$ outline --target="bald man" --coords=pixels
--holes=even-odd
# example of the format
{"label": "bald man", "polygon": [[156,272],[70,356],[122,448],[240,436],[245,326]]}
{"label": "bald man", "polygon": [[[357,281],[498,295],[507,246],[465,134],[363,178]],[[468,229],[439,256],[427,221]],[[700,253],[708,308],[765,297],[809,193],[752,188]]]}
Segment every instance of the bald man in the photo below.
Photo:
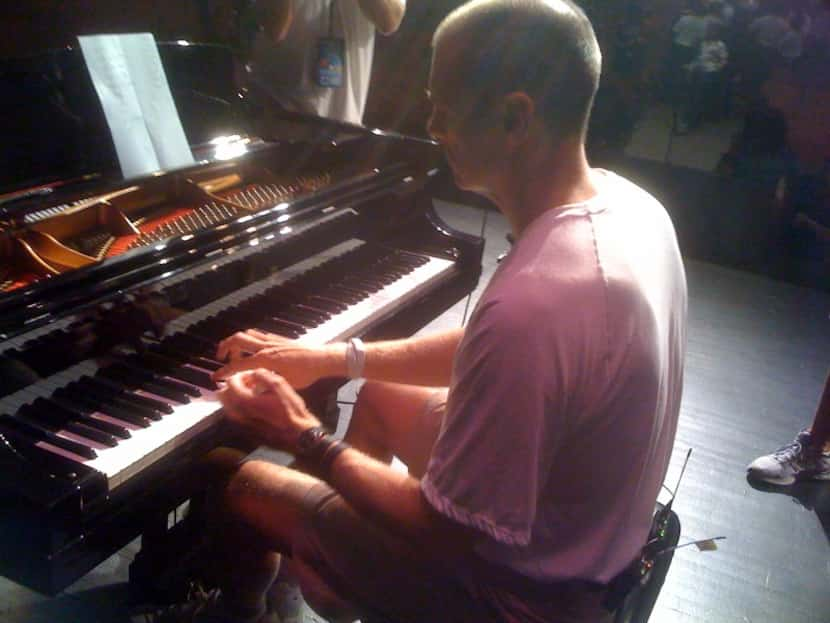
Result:
{"label": "bald man", "polygon": [[[333,620],[450,621],[603,621],[611,616],[602,605],[608,583],[633,561],[644,544],[672,448],[681,396],[686,327],[686,281],[672,224],[660,203],[625,179],[588,165],[583,141],[599,79],[601,56],[590,22],[571,0],[476,0],[451,13],[435,32],[429,90],[433,108],[428,132],[443,145],[458,186],[488,196],[506,216],[516,241],[483,293],[466,328],[398,341],[363,344],[357,340],[312,348],[253,330],[222,341],[217,355],[230,361],[216,376],[228,383],[221,395],[228,419],[265,444],[293,452],[306,473],[251,459],[235,468],[223,492],[229,577],[217,602],[231,620],[257,621],[266,608],[265,593],[276,572],[280,554],[289,557],[305,597],[320,614]],[[326,433],[294,390],[324,376],[366,377],[344,442]],[[408,465],[408,474],[389,467],[393,455]]]}

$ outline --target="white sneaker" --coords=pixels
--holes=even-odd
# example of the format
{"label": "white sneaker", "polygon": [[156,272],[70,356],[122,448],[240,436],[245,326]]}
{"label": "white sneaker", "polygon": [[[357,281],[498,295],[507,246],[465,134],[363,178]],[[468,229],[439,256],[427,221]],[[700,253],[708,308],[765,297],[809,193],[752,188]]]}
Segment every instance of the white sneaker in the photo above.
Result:
{"label": "white sneaker", "polygon": [[800,431],[794,441],[780,448],[771,454],[762,456],[756,459],[748,466],[747,470],[750,477],[777,485],[791,485],[797,480],[809,479],[818,480],[830,480],[830,455],[812,447],[811,443],[810,430]]}
{"label": "white sneaker", "polygon": [[302,623],[304,618],[304,609],[305,603],[299,585],[294,581],[282,579],[277,579],[271,587],[266,595],[268,606],[268,611],[276,615],[281,623]]}

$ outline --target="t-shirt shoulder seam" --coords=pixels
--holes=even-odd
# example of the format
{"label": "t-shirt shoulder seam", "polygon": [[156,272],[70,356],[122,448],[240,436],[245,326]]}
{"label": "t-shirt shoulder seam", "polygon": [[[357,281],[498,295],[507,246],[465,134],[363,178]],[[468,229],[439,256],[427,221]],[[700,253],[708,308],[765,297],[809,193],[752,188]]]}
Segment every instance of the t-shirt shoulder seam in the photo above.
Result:
{"label": "t-shirt shoulder seam", "polygon": [[596,226],[593,217],[589,217],[589,221],[591,225],[593,247],[595,256],[596,265],[602,290],[603,300],[603,308],[602,312],[604,337],[605,346],[602,358],[606,370],[610,360],[611,341],[609,316],[609,288],[608,277],[602,264],[598,244]]}

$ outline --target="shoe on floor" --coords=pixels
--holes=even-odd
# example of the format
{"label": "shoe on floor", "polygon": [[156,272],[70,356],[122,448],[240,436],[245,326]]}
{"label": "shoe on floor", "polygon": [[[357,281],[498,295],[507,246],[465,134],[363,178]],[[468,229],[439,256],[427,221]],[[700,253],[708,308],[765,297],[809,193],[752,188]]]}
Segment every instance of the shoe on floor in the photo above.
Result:
{"label": "shoe on floor", "polygon": [[799,480],[813,479],[818,480],[830,480],[830,455],[812,447],[810,440],[810,432],[806,430],[800,432],[792,442],[780,448],[771,454],[762,456],[756,459],[748,466],[747,470],[750,477],[769,483],[779,485],[789,485]]}
{"label": "shoe on floor", "polygon": [[298,584],[291,580],[277,579],[266,594],[269,613],[275,614],[279,623],[303,623],[303,613],[305,602]]}
{"label": "shoe on floor", "polygon": [[276,613],[268,611],[261,615],[255,615],[241,618],[228,612],[221,602],[221,593],[219,589],[205,591],[200,588],[195,588],[186,602],[169,606],[146,617],[147,623],[282,623]]}

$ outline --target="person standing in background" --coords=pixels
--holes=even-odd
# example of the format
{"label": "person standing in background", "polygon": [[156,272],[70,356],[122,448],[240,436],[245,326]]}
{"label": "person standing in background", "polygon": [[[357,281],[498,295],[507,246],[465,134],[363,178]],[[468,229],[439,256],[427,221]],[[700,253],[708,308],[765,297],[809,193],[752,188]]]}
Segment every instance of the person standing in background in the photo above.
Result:
{"label": "person standing in background", "polygon": [[780,448],[773,453],[759,457],[749,464],[747,470],[750,478],[777,485],[792,485],[798,480],[830,480],[830,452],[827,447],[830,442],[830,375],[828,375],[811,427],[800,432],[792,442]]}
{"label": "person standing in background", "polygon": [[677,132],[681,134],[696,126],[705,118],[722,114],[725,109],[724,103],[726,87],[724,83],[724,72],[729,58],[726,44],[721,38],[722,25],[715,20],[708,24],[706,35],[699,48],[698,56],[684,68],[688,73],[688,95],[684,98],[686,106],[678,122]]}
{"label": "person standing in background", "polygon": [[248,70],[254,87],[271,97],[285,109],[357,124],[361,124],[370,82],[376,30],[385,35],[394,33],[399,27],[405,12],[406,0],[259,0],[253,5],[259,28],[254,38]]}

